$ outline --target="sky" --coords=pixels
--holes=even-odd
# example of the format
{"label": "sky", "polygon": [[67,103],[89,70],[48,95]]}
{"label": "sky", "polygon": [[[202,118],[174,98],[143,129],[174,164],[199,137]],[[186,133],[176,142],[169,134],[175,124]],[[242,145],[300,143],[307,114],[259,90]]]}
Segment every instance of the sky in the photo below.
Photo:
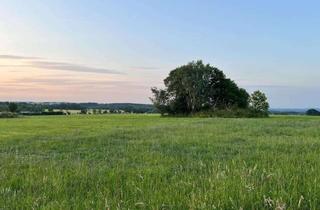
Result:
{"label": "sky", "polygon": [[320,77],[320,22],[320,1],[271,0],[267,1],[245,0],[125,0],[27,0],[0,0],[0,101],[35,101],[100,102],[104,103],[121,102],[150,103],[150,88],[154,86],[162,87],[164,78],[175,68],[191,61],[200,59],[222,70],[241,87],[246,88],[249,92],[260,90],[266,93],[272,108],[299,108],[320,107],[320,85],[318,81]]}

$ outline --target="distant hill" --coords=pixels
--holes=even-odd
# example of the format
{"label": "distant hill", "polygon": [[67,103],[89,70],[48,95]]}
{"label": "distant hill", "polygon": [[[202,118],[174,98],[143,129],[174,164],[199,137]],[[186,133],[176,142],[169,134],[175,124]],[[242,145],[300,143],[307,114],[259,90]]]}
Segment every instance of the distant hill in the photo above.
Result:
{"label": "distant hill", "polygon": [[[272,108],[268,111],[270,111],[270,113],[275,114],[279,114],[296,115],[301,115],[306,113],[309,108]],[[317,108],[315,109],[320,111],[320,109],[318,108]]]}

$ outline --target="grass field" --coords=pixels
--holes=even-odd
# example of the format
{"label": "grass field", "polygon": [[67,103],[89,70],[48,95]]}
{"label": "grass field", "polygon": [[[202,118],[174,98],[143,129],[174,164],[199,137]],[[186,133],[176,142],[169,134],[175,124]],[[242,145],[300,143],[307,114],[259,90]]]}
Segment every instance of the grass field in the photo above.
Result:
{"label": "grass field", "polygon": [[162,118],[156,115],[109,115],[91,116],[66,116],[30,117],[0,120],[0,208],[7,209],[131,209],[273,209],[320,209],[320,118],[312,117],[273,117],[265,119]]}

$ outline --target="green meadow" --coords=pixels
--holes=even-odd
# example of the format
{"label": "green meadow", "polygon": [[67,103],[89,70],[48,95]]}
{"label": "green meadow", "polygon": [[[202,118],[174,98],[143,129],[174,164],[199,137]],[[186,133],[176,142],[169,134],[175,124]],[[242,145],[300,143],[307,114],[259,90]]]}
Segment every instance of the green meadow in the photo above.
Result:
{"label": "green meadow", "polygon": [[10,119],[0,119],[0,209],[7,209],[320,209],[320,118],[299,116],[273,116],[263,119],[184,118],[161,117],[157,115],[135,115],[92,115],[25,117]]}

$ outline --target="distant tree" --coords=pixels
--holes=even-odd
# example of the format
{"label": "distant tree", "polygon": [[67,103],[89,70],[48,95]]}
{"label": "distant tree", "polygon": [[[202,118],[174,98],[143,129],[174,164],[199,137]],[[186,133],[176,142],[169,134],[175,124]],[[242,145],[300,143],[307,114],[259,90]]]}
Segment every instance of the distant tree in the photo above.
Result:
{"label": "distant tree", "polygon": [[16,103],[10,102],[8,105],[8,107],[9,111],[13,113],[17,112],[18,106]]}
{"label": "distant tree", "polygon": [[4,102],[0,102],[0,112],[4,111],[8,111],[8,103]]}
{"label": "distant tree", "polygon": [[87,110],[85,109],[81,109],[80,112],[80,114],[87,114]]}
{"label": "distant tree", "polygon": [[307,109],[306,115],[313,116],[320,116],[320,111],[319,111],[315,109],[309,109],[308,111]]}
{"label": "distant tree", "polygon": [[235,82],[225,76],[223,72],[217,68],[204,63],[200,60],[177,68],[171,71],[168,76],[164,81],[165,89],[152,88],[151,90],[153,94],[151,100],[160,113],[179,114],[187,114],[209,109],[226,109],[234,107],[241,108],[247,108],[248,104],[249,94],[243,89],[239,88]]}
{"label": "distant tree", "polygon": [[258,91],[253,92],[250,97],[250,106],[254,111],[263,113],[267,114],[269,109],[269,103],[268,103],[266,95],[262,92],[258,90]]}
{"label": "distant tree", "polygon": [[97,110],[95,109],[93,109],[93,114],[97,114]]}

